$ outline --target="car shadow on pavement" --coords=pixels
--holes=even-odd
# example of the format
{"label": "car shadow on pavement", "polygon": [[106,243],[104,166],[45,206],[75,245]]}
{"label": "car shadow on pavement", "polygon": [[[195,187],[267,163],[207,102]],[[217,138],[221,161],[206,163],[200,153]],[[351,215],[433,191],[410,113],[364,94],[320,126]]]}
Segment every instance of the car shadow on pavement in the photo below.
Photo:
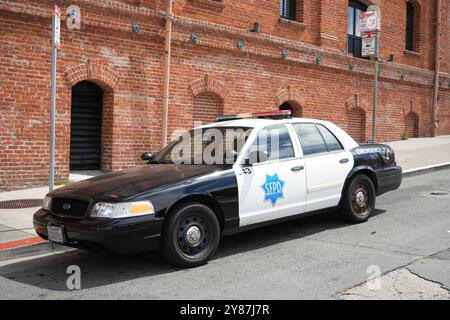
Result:
{"label": "car shadow on pavement", "polygon": [[[68,267],[74,265],[80,267],[81,275],[81,286],[83,290],[100,287],[116,283],[175,272],[187,272],[170,266],[162,259],[157,251],[147,253],[120,255],[110,252],[75,250],[66,252],[48,255],[9,264],[0,267],[0,277],[6,279],[27,285],[53,291],[69,291],[66,282],[71,274],[67,272]],[[219,260],[225,257],[278,244],[283,242],[301,238],[328,230],[343,228],[352,226],[342,221],[336,213],[329,213],[272,225],[236,234],[222,239],[214,260]],[[376,209],[372,216],[380,215],[384,210]]]}

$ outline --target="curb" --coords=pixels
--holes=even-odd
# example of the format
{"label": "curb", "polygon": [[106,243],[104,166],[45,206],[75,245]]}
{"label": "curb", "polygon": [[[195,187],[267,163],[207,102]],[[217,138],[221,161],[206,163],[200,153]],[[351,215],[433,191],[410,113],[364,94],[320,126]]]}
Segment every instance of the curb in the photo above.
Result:
{"label": "curb", "polygon": [[402,173],[404,178],[416,176],[441,170],[450,169],[450,162],[446,162],[448,163],[444,163],[433,165],[412,169],[406,170]]}
{"label": "curb", "polygon": [[0,261],[2,261],[19,258],[24,257],[39,255],[46,254],[54,252],[63,252],[71,249],[71,248],[55,245],[54,246],[53,251],[50,244],[48,241],[38,243],[29,245],[18,246],[10,249],[0,250]]}

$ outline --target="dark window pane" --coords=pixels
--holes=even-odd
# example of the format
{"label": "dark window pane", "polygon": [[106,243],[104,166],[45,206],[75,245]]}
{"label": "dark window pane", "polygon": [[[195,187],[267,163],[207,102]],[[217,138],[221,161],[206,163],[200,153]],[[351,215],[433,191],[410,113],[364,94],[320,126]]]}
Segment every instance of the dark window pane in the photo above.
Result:
{"label": "dark window pane", "polygon": [[353,49],[354,49],[353,54],[356,58],[357,57],[361,58],[362,56],[362,39],[360,38],[356,38],[355,36],[354,40]]}
{"label": "dark window pane", "polygon": [[349,35],[348,38],[348,52],[353,54],[354,50],[354,44],[353,37]]}
{"label": "dark window pane", "polygon": [[414,20],[414,9],[411,3],[407,3],[407,7],[406,28],[406,49],[410,51],[413,51],[413,40]]}
{"label": "dark window pane", "polygon": [[352,54],[356,57],[362,58],[362,41],[360,29],[359,17],[360,13],[366,11],[367,7],[363,4],[357,1],[349,0],[348,15],[348,52]]}
{"label": "dark window pane", "polygon": [[348,34],[354,35],[354,9],[352,7],[348,7]]}
{"label": "dark window pane", "polygon": [[320,153],[327,152],[327,148],[323,139],[315,124],[311,124],[293,124],[294,128],[298,136],[305,156]]}
{"label": "dark window pane", "polygon": [[318,124],[317,126],[325,141],[327,148],[329,152],[341,150],[343,150],[343,148],[339,141],[337,139],[327,128],[322,125]]}
{"label": "dark window pane", "polygon": [[358,37],[361,37],[360,25],[360,21],[359,17],[362,10],[358,9],[356,9],[355,12],[355,30],[354,35]]}
{"label": "dark window pane", "polygon": [[269,160],[274,160],[290,158],[294,158],[294,151],[292,141],[289,133],[286,127],[278,125],[276,126],[270,127],[262,130],[258,132],[257,138],[251,147],[250,146],[249,152],[260,151],[267,154]]}
{"label": "dark window pane", "polygon": [[280,16],[291,20],[295,20],[296,18],[296,0],[280,0]]}

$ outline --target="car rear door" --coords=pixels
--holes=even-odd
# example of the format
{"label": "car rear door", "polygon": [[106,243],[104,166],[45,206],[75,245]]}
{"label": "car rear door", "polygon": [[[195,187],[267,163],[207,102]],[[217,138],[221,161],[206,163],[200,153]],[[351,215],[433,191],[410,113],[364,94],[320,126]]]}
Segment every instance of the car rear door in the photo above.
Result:
{"label": "car rear door", "polygon": [[306,183],[307,187],[306,200],[306,212],[337,206],[340,200],[344,184],[347,176],[353,167],[353,157],[349,150],[345,150],[343,146],[328,128],[321,124],[311,123],[293,123],[292,125],[299,139],[303,154],[304,163],[306,172]]}
{"label": "car rear door", "polygon": [[[235,170],[238,182],[239,196],[239,208],[240,226],[243,226],[266,221],[273,220],[296,214],[300,214],[305,211],[306,179],[303,160],[299,156],[299,148],[295,134],[291,127],[285,124],[281,124],[264,128],[253,134],[254,140],[249,142],[249,147],[244,152],[253,165],[235,164]],[[249,159],[258,151],[267,152],[267,159]]]}

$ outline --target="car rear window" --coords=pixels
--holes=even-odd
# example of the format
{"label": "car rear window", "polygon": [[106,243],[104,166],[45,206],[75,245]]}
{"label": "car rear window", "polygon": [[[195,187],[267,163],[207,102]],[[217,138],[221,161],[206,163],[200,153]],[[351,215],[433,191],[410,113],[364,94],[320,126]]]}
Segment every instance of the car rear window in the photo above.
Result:
{"label": "car rear window", "polygon": [[299,138],[302,148],[304,156],[315,154],[327,152],[327,147],[323,138],[321,134],[314,123],[303,123],[299,124],[292,124]]}
{"label": "car rear window", "polygon": [[328,150],[330,152],[336,151],[343,150],[343,148],[341,144],[335,136],[331,133],[329,129],[328,129],[324,126],[320,124],[317,124],[317,127],[322,135]]}

